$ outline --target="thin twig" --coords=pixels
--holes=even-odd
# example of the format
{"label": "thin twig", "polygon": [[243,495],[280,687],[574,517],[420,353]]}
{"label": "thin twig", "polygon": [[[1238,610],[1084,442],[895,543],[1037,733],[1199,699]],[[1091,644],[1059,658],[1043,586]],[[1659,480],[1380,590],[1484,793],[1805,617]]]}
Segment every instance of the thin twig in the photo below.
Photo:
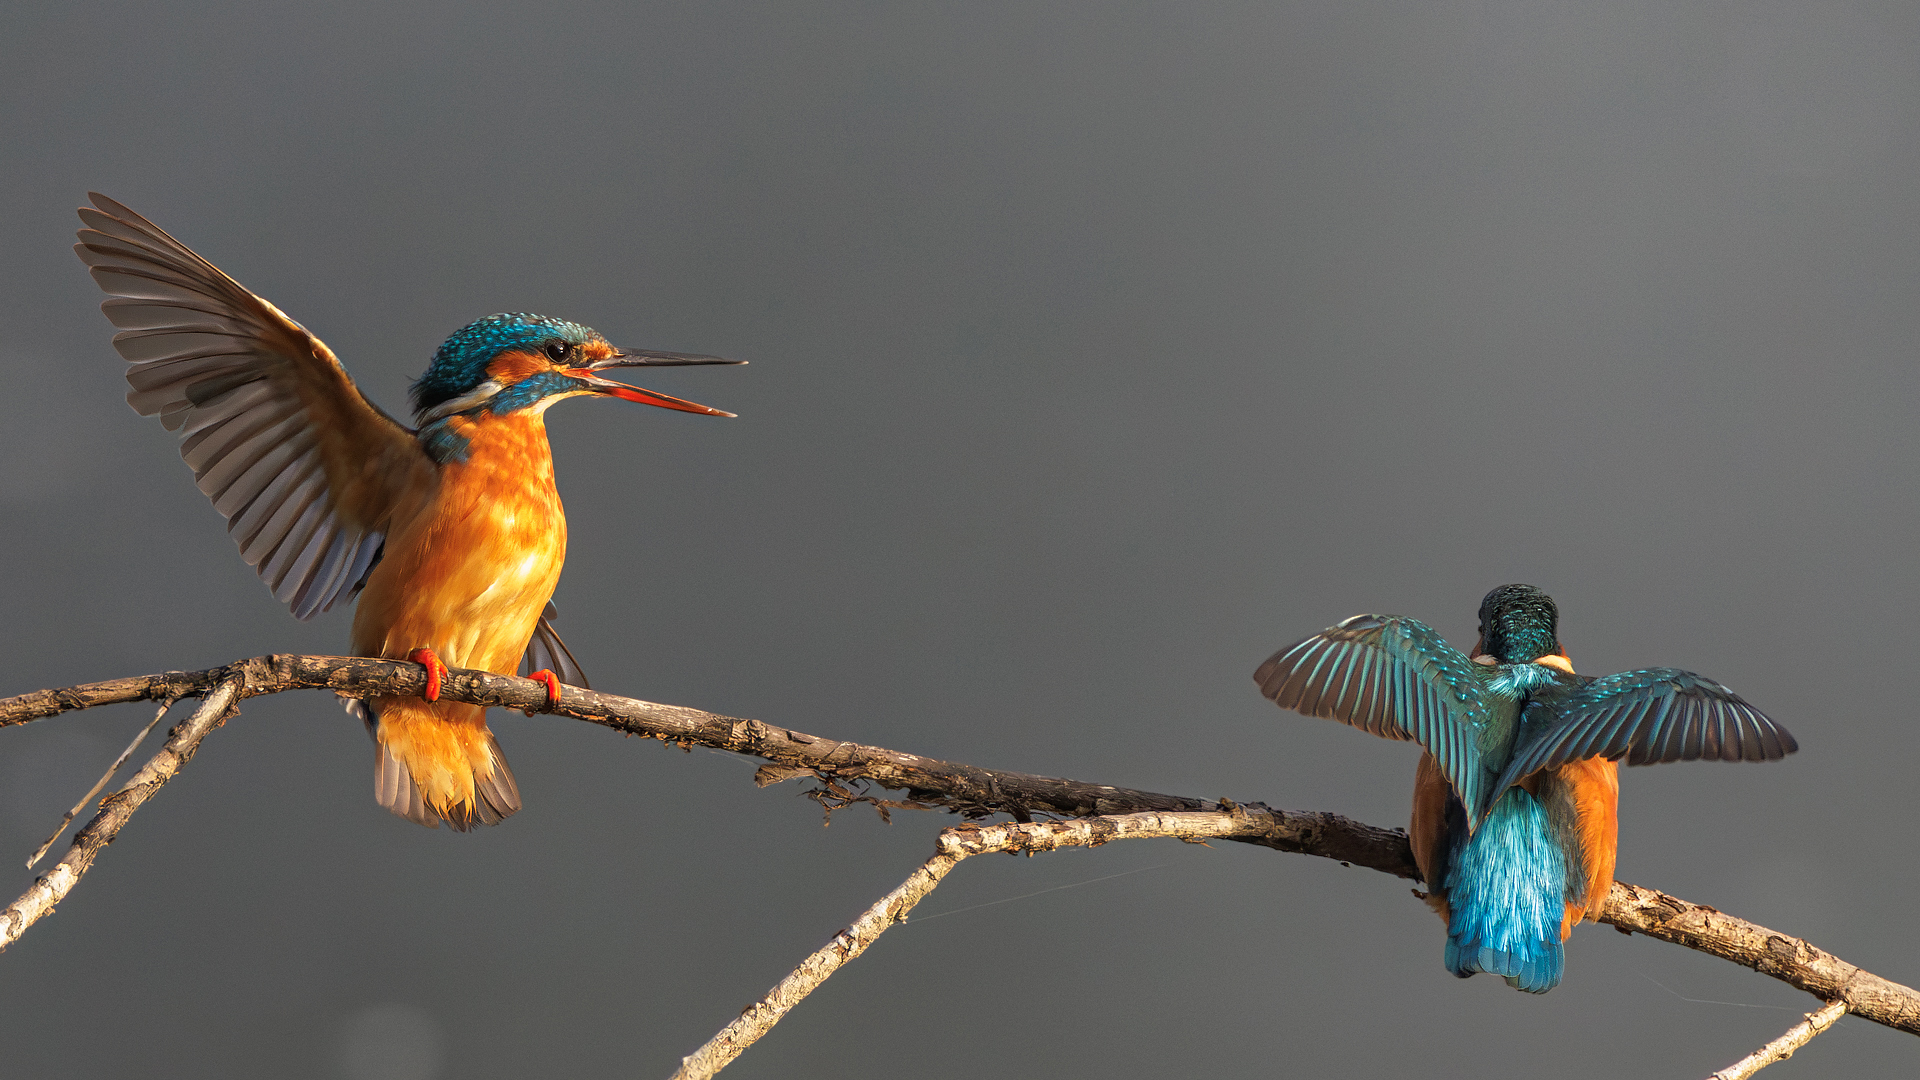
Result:
{"label": "thin twig", "polygon": [[716,1074],[765,1033],[836,970],[860,954],[888,927],[904,919],[913,906],[931,892],[959,861],[960,857],[937,852],[902,883],[806,959],[759,1001],[751,1005],[698,1050],[684,1058],[672,1080],[703,1080]]}
{"label": "thin twig", "polygon": [[[546,706],[546,684],[510,676],[456,669],[442,684],[442,697],[474,704],[560,714],[681,746],[705,746],[767,760],[755,779],[762,784],[807,775],[860,799],[863,785],[906,791],[909,802],[974,817],[1003,812],[1023,821],[1039,814],[1079,818],[1156,811],[1218,811],[1232,804],[1019,773],[1003,772],[815,736],[756,721],[563,686],[557,707]],[[1794,937],[1649,889],[1616,882],[1601,919],[1618,927],[1737,962],[1828,1001],[1843,1000],[1852,1015],[1920,1035],[1920,992],[1869,973]],[[202,695],[225,680],[240,679],[239,698],[302,688],[326,688],[356,696],[416,696],[425,688],[424,668],[406,661],[271,654],[200,672],[174,672],[27,694],[0,701],[0,727],[103,704]],[[1265,814],[1271,828],[1222,838],[1337,860],[1418,881],[1407,835],[1324,812],[1291,812],[1247,803],[1247,811]]]}
{"label": "thin twig", "polygon": [[1224,812],[1153,812],[1056,822],[965,825],[945,830],[938,836],[936,853],[904,881],[818,950],[698,1050],[684,1058],[671,1080],[708,1080],[769,1031],[806,996],[847,963],[861,954],[888,928],[907,919],[908,912],[940,883],[959,862],[974,855],[1007,851],[1041,852],[1072,846],[1096,846],[1116,839],[1172,837],[1194,842],[1238,836],[1260,836],[1273,828],[1271,813],[1243,810]]}
{"label": "thin twig", "polygon": [[1831,1027],[1847,1010],[1845,1002],[1833,1001],[1814,1013],[1807,1014],[1805,1019],[1780,1036],[1734,1064],[1711,1075],[1707,1080],[1746,1080],[1766,1066],[1789,1058],[1815,1036]]}
{"label": "thin twig", "polygon": [[163,700],[155,715],[135,736],[95,784],[63,817],[62,821],[56,829],[25,863],[26,868],[31,869],[50,849],[81,810],[105,787],[164,716],[174,703],[170,700]]}
{"label": "thin twig", "polygon": [[103,801],[101,810],[76,834],[66,856],[4,911],[0,911],[0,950],[18,939],[25,929],[52,912],[86,873],[101,850],[112,842],[133,814],[190,759],[203,737],[226,718],[238,695],[242,683],[232,678],[211,688],[199,708],[185,721],[173,729],[166,744],[133,775],[126,784]]}

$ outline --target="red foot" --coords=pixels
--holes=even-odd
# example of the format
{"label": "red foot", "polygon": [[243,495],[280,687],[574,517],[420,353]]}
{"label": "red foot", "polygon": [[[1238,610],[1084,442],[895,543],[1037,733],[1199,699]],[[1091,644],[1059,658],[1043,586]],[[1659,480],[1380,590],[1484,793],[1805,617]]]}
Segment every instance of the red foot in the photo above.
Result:
{"label": "red foot", "polygon": [[551,710],[559,704],[561,692],[561,684],[556,674],[549,669],[542,669],[530,674],[528,678],[542,683],[546,686],[547,707]]}
{"label": "red foot", "polygon": [[436,702],[440,698],[442,682],[447,675],[448,669],[431,648],[421,648],[409,653],[407,659],[420,664],[427,669],[427,683],[421,698],[430,703]]}

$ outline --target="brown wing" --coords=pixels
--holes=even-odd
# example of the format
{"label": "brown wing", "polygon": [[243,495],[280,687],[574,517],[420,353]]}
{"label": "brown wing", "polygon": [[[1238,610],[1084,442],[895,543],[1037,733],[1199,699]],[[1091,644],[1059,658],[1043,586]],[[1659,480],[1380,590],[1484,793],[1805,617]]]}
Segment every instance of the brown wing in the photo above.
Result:
{"label": "brown wing", "polygon": [[436,482],[436,470],[411,433],[364,397],[327,347],[304,328],[138,214],[100,194],[89,194],[96,208],[82,208],[77,253],[110,298],[101,307],[120,332],[112,342],[129,363],[130,403],[141,415],[159,415],[166,429],[183,432],[182,452],[199,485],[226,519],[244,558],[297,617],[305,619],[354,593],[380,552],[392,516],[410,492],[428,494]]}

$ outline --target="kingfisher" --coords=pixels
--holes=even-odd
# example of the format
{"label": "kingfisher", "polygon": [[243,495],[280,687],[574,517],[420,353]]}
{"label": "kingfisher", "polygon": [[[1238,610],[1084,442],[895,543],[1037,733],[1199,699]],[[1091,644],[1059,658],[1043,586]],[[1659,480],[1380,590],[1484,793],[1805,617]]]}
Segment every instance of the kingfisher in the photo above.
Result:
{"label": "kingfisher", "polygon": [[1471,654],[1461,654],[1425,623],[1398,615],[1357,615],[1272,655],[1253,675],[1264,696],[1286,709],[1343,722],[1388,739],[1416,741],[1425,751],[1417,767],[1409,836],[1415,859],[1428,889],[1427,902],[1448,926],[1444,966],[1460,979],[1487,971],[1519,990],[1545,994],[1563,978],[1564,942],[1581,918],[1598,920],[1612,886],[1617,845],[1618,762],[1638,765],[1687,760],[1772,761],[1798,750],[1786,730],[1717,681],[1675,668],[1647,668],[1595,678],[1577,675],[1558,637],[1558,608],[1544,590],[1513,583],[1489,591],[1479,610],[1479,638]]}
{"label": "kingfisher", "polygon": [[431,828],[444,821],[457,831],[498,823],[521,808],[521,794],[480,706],[439,699],[448,666],[509,674],[528,669],[556,705],[562,683],[586,687],[585,675],[553,627],[552,595],[565,559],[566,529],[543,418],[550,405],[573,396],[607,397],[711,416],[734,414],[607,378],[600,373],[612,368],[743,363],[708,355],[616,348],[599,332],[570,321],[524,313],[493,314],[465,325],[442,343],[411,390],[415,427],[406,427],[365,397],[327,346],[306,329],[145,218],[110,198],[91,192],[75,250],[104,292],[116,350],[129,362],[130,406],[183,436],[181,454],[227,524],[245,560],[302,621],[358,597],[350,638],[355,655],[415,661],[428,669],[424,695],[347,701],[376,742],[375,799],[390,812]]}

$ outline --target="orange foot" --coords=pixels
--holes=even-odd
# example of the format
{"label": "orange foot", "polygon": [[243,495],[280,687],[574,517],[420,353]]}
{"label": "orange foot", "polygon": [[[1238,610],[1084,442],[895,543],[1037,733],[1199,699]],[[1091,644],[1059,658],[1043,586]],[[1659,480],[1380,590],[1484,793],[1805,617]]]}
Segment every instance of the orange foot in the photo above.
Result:
{"label": "orange foot", "polygon": [[427,669],[427,679],[422,698],[429,703],[437,702],[441,693],[442,680],[447,676],[448,669],[431,648],[421,648],[409,653],[407,659],[422,665]]}
{"label": "orange foot", "polygon": [[542,669],[530,674],[527,678],[543,683],[546,688],[547,706],[550,711],[559,704],[561,692],[561,684],[556,674],[549,669]]}

